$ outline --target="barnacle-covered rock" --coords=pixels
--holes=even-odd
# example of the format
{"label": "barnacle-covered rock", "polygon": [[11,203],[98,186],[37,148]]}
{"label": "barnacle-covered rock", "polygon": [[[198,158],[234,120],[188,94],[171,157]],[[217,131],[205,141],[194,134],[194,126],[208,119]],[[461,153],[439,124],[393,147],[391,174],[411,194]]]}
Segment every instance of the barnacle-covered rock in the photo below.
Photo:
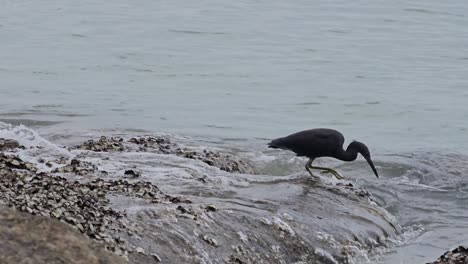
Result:
{"label": "barnacle-covered rock", "polygon": [[0,206],[0,242],[0,255],[1,263],[5,264],[28,263],[50,263],[51,260],[58,260],[62,263],[78,264],[78,263],[101,264],[114,264],[127,263],[123,259],[110,253],[104,249],[104,247],[94,242],[75,231],[69,226],[50,218],[21,213],[15,210]]}
{"label": "barnacle-covered rock", "polygon": [[52,173],[75,173],[75,174],[83,176],[98,171],[98,167],[90,162],[85,161],[81,161],[77,159],[72,159],[69,164],[66,165],[62,167],[52,170]]}
{"label": "barnacle-covered rock", "polygon": [[[20,170],[16,168],[26,168],[26,163],[16,156],[7,156],[0,153],[0,201],[8,206],[31,214],[45,216],[57,219],[73,226],[80,232],[85,234],[94,240],[104,244],[106,248],[125,257],[132,248],[117,234],[131,232],[124,218],[126,214],[109,207],[110,203],[107,194],[117,194],[129,197],[136,197],[144,199],[151,203],[164,201],[168,203],[191,202],[162,193],[160,189],[152,183],[139,181],[130,183],[124,180],[108,180],[98,179],[87,182],[70,181],[63,177],[51,175],[43,172],[37,173],[33,170]],[[73,171],[84,164],[77,160],[72,160],[69,165]]]}
{"label": "barnacle-covered rock", "polygon": [[130,143],[138,144],[138,151],[155,151],[164,154],[171,154],[186,158],[199,160],[211,166],[217,167],[222,170],[229,172],[235,172],[255,174],[255,171],[253,167],[245,161],[231,154],[205,149],[200,150],[200,149],[185,147],[173,142],[168,138],[160,136],[156,137],[136,137],[129,139]]}
{"label": "barnacle-covered rock", "polygon": [[102,136],[98,141],[90,140],[89,140],[85,142],[80,145],[73,147],[76,149],[90,150],[98,152],[124,151],[126,149],[123,143],[125,143],[124,142],[123,138],[119,137],[114,137],[108,138],[104,136]]}
{"label": "barnacle-covered rock", "polygon": [[31,163],[22,161],[20,158],[14,155],[7,155],[3,153],[0,153],[0,168],[10,168],[27,170],[32,171],[37,171],[37,168]]}

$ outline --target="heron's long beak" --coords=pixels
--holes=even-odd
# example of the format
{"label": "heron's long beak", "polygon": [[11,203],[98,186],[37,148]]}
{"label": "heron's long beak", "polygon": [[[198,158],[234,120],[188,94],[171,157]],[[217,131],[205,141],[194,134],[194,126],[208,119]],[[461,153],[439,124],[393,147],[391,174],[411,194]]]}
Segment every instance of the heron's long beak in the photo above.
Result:
{"label": "heron's long beak", "polygon": [[373,171],[377,178],[379,178],[377,171],[370,157],[370,156],[365,157],[367,156],[363,157],[366,159]]}

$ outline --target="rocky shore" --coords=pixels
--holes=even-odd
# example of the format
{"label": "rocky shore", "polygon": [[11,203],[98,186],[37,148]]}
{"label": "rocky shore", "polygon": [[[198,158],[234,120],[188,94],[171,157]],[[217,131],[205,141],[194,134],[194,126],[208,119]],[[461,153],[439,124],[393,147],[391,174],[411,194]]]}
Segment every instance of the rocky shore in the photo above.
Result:
{"label": "rocky shore", "polygon": [[[25,221],[43,221],[51,220],[50,225],[55,227],[57,220],[69,226],[91,239],[95,250],[89,255],[98,254],[96,261],[107,256],[99,247],[105,248],[130,263],[346,263],[384,243],[386,239],[399,233],[399,228],[393,217],[377,205],[367,191],[350,183],[322,184],[302,175],[275,177],[255,174],[255,170],[249,163],[234,155],[207,149],[183,146],[163,137],[138,137],[127,139],[116,137],[102,137],[98,140],[89,140],[79,145],[62,149],[69,151],[69,155],[52,159],[42,154],[41,146],[23,146],[12,139],[0,139],[0,203],[28,214]],[[162,177],[147,171],[154,168],[154,159],[163,166],[168,162],[174,166],[185,160],[193,160],[178,178]],[[36,162],[29,162],[21,158],[23,152],[34,153]],[[8,211],[16,219],[25,219],[25,214]],[[20,240],[22,229],[11,235]],[[6,250],[0,246],[0,254]]]}
{"label": "rocky shore", "polygon": [[[177,198],[164,194],[155,186],[147,182],[130,183],[124,180],[94,180],[84,183],[76,181],[70,181],[63,177],[41,172],[36,174],[37,168],[30,163],[24,162],[17,156],[0,154],[0,201],[10,207],[36,215],[40,215],[54,218],[71,225],[89,237],[104,244],[106,248],[120,255],[125,256],[130,252],[134,252],[136,249],[127,244],[120,234],[125,233],[132,235],[131,227],[124,219],[125,212],[119,212],[109,207],[108,194],[119,194],[131,197],[136,197],[148,200],[152,203],[169,202],[167,203],[178,202]],[[79,164],[74,159],[70,164]],[[77,168],[72,165],[65,165],[70,167]]]}
{"label": "rocky shore", "polygon": [[[149,182],[139,181],[131,183],[124,179],[114,180],[95,179],[87,182],[81,182],[69,180],[56,174],[72,174],[82,176],[99,173],[107,174],[107,172],[99,171],[97,166],[89,162],[74,159],[68,160],[64,157],[49,162],[39,158],[39,163],[44,163],[49,167],[57,166],[50,173],[40,172],[34,164],[24,161],[16,155],[3,152],[14,152],[18,149],[26,149],[16,141],[11,139],[0,139],[0,202],[8,206],[27,213],[49,217],[71,225],[80,232],[92,239],[103,244],[105,248],[127,259],[129,253],[144,254],[144,249],[128,244],[124,237],[133,237],[132,225],[126,220],[124,211],[116,211],[110,207],[109,195],[118,195],[143,199],[153,204],[160,203],[170,204],[185,203],[190,203],[190,200],[162,193],[157,186]],[[125,146],[123,138],[111,138],[101,137],[98,141],[91,140],[70,148],[101,152],[124,151],[132,148],[138,151],[154,151],[160,153],[177,155],[187,158],[200,160],[207,164],[229,172],[253,172],[252,168],[242,161],[234,159],[228,155],[205,150],[199,152],[186,148],[182,148],[168,139],[160,137],[149,137],[131,138],[127,143],[136,146]],[[140,175],[136,170],[130,169],[125,171],[125,176],[136,178]],[[25,214],[20,215],[15,210],[10,210],[4,213],[25,218]],[[37,218],[44,222],[46,218]],[[156,261],[160,257],[153,256]]]}
{"label": "rocky shore", "polygon": [[37,264],[48,263],[92,264],[122,264],[127,262],[125,260],[105,250],[102,246],[76,231],[68,225],[52,219],[48,217],[38,216],[20,212],[4,206],[0,206],[0,242],[0,258],[2,264],[33,263]]}
{"label": "rocky shore", "polygon": [[440,257],[435,261],[427,264],[464,264],[468,263],[468,248],[462,247],[464,246],[460,246],[452,250],[450,250],[446,252]]}
{"label": "rocky shore", "polygon": [[109,138],[102,136],[98,141],[89,140],[75,147],[77,149],[89,150],[101,152],[120,151],[125,151],[131,149],[135,149],[136,144],[137,151],[146,152],[152,152],[176,155],[185,158],[199,160],[211,166],[217,167],[222,170],[229,172],[236,172],[253,174],[255,171],[253,167],[246,162],[232,155],[225,153],[212,151],[207,149],[199,150],[180,145],[174,142],[170,138],[160,136],[158,137],[133,137],[126,142],[122,137],[113,137]]}

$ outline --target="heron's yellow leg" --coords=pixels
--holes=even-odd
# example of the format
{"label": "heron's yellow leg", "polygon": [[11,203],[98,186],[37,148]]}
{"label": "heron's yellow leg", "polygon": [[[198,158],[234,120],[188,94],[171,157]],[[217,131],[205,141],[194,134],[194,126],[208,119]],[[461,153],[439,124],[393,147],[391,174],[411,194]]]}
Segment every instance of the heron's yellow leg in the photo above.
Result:
{"label": "heron's yellow leg", "polygon": [[310,166],[311,169],[315,169],[324,170],[324,171],[332,173],[337,179],[344,179],[344,177],[335,170],[330,168],[322,167]]}

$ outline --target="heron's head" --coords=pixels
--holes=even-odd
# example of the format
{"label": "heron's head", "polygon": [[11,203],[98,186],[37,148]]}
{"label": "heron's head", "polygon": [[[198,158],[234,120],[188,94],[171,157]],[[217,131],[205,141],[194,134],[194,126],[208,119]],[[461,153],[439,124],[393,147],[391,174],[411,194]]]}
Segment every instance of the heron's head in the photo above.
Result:
{"label": "heron's head", "polygon": [[370,153],[368,147],[363,143],[357,141],[353,141],[349,146],[350,149],[353,149],[362,155],[366,160],[372,169],[377,178],[379,178],[377,171],[372,161]]}

